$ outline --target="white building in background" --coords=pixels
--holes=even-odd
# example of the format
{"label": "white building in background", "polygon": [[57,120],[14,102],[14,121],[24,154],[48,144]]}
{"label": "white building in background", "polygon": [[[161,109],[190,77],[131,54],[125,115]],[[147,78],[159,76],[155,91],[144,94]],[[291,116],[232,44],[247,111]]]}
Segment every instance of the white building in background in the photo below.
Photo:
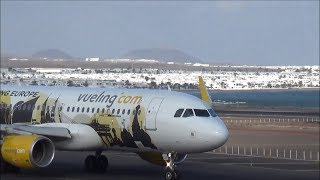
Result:
{"label": "white building in background", "polygon": [[158,63],[159,61],[158,60],[148,59],[136,59],[137,62],[141,62],[152,63]]}
{"label": "white building in background", "polygon": [[63,71],[63,69],[59,68],[34,68],[35,71],[39,73],[62,73]]}
{"label": "white building in background", "polygon": [[95,61],[96,62],[100,60],[100,58],[96,57],[94,58],[86,58],[85,62],[86,61]]}
{"label": "white building in background", "polygon": [[195,66],[200,67],[198,66],[205,67],[209,67],[211,65],[208,64],[196,63],[192,65]]}

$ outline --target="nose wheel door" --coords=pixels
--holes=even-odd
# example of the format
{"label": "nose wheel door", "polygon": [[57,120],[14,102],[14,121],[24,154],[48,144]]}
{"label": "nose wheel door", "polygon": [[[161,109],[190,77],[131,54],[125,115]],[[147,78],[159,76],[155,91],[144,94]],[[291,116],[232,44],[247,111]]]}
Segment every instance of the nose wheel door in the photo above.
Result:
{"label": "nose wheel door", "polygon": [[163,98],[153,98],[150,103],[147,110],[146,115],[146,130],[156,130],[156,124],[157,114],[161,104],[163,100]]}

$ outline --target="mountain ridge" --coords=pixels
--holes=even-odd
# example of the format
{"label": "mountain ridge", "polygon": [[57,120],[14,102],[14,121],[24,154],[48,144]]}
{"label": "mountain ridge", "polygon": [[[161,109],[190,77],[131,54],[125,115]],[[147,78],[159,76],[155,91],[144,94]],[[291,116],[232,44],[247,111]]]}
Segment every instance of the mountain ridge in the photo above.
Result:
{"label": "mountain ridge", "polygon": [[35,52],[36,53],[32,54],[32,57],[37,58],[42,58],[59,59],[73,59],[73,57],[67,53],[61,50],[57,49],[44,49],[46,50],[42,50]]}

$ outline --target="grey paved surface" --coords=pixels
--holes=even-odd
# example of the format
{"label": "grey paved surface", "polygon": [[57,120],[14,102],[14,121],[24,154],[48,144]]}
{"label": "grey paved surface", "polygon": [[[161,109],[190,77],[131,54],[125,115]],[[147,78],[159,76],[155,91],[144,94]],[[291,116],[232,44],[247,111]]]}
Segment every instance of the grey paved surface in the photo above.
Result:
{"label": "grey paved surface", "polygon": [[[319,162],[315,162],[291,160],[282,160],[269,158],[245,157],[230,155],[226,155],[207,153],[189,155],[187,159],[183,164],[181,168],[182,176],[181,180],[234,179],[291,179],[314,179],[316,180],[320,178],[319,166]],[[109,159],[109,168],[107,173],[101,174],[87,173],[83,168],[83,164],[85,157],[90,153],[86,152],[57,152],[56,156],[52,164],[48,168],[31,170],[24,170],[18,174],[9,174],[1,175],[1,180],[15,180],[20,179],[31,180],[35,179],[56,180],[66,179],[71,180],[98,179],[109,180],[133,180],[162,179],[163,168],[149,163],[142,160],[136,155],[132,153],[106,152],[105,154]],[[265,147],[282,147],[298,149],[310,149],[314,151],[319,150],[319,130],[301,129],[283,129],[265,128],[262,130],[259,128],[250,128],[248,129],[230,128],[230,137],[227,144],[228,146],[237,145],[248,147],[252,146]]]}
{"label": "grey paved surface", "polygon": [[[185,180],[230,179],[286,179],[315,179],[319,179],[319,162],[314,162],[287,160],[282,160],[258,158],[246,157],[242,157],[230,155],[227,156],[208,153],[190,155],[181,168],[182,175],[181,179]],[[29,180],[33,179],[58,180],[64,179],[73,180],[91,179],[116,180],[135,180],[162,179],[162,168],[143,161],[136,155],[132,153],[127,153],[111,152],[105,153],[109,159],[109,168],[107,173],[99,174],[88,173],[83,170],[83,161],[88,152],[57,152],[55,160],[48,168],[32,170],[24,170],[18,174],[9,174],[1,175],[1,180],[15,180],[20,179]]]}

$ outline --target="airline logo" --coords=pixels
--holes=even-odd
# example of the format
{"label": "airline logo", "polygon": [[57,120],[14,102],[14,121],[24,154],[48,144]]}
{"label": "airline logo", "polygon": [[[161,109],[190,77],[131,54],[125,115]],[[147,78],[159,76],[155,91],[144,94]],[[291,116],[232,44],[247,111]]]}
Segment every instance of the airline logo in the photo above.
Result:
{"label": "airline logo", "polygon": [[24,154],[26,152],[25,149],[19,148],[4,148],[4,150],[6,153],[19,154]]}
{"label": "airline logo", "polygon": [[1,89],[0,94],[1,95],[5,96],[20,97],[37,97],[39,93],[40,92],[32,91],[12,91],[12,93],[9,89],[9,91],[2,91]]}
{"label": "airline logo", "polygon": [[80,94],[78,97],[77,101],[80,102],[88,102],[101,103],[105,103],[108,108],[110,107],[116,102],[120,104],[133,104],[137,105],[141,103],[142,99],[142,96],[130,96],[132,95],[125,96],[121,96],[106,94],[104,90],[102,93],[98,94]]}

